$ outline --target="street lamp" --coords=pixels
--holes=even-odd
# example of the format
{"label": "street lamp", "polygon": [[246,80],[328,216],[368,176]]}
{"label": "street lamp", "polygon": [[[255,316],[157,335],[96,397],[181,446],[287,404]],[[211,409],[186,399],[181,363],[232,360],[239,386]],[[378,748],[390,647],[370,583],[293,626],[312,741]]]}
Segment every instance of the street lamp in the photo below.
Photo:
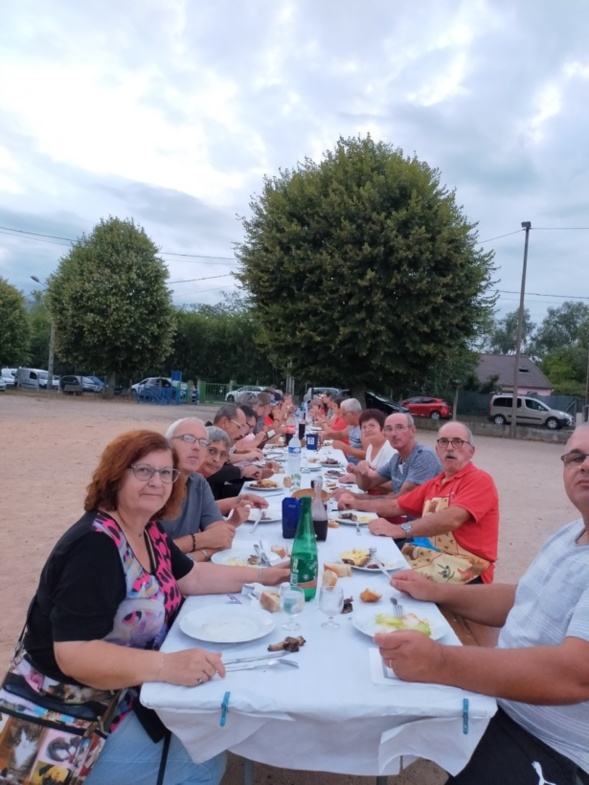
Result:
{"label": "street lamp", "polygon": [[520,300],[518,316],[517,334],[516,338],[514,368],[513,386],[512,403],[512,414],[510,428],[510,437],[515,439],[516,433],[516,423],[518,392],[519,368],[523,330],[525,289],[528,250],[529,234],[531,227],[531,222],[525,221],[520,224],[525,231],[525,241],[523,262],[522,279],[520,294]]}
{"label": "street lamp", "polygon": [[[51,319],[49,348],[48,365],[47,388],[48,392],[53,389],[53,374],[54,364],[55,342],[55,337],[56,329],[54,320]],[[31,276],[32,280],[39,284],[45,289],[47,288],[40,280],[37,276]]]}

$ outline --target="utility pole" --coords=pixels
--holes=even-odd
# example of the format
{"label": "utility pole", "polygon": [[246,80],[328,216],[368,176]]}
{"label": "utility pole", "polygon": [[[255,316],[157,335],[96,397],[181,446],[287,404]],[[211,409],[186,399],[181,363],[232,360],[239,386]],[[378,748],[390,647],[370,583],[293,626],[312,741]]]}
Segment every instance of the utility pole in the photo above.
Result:
{"label": "utility pole", "polygon": [[[54,365],[55,343],[56,328],[54,320],[51,318],[49,350],[48,361],[47,391],[49,392],[53,390],[53,375]],[[46,290],[47,288],[40,280],[37,276],[31,276],[31,279],[42,286]]]}
{"label": "utility pole", "polygon": [[521,345],[523,332],[524,312],[525,291],[529,235],[531,227],[531,222],[525,221],[520,224],[525,231],[525,240],[523,261],[522,278],[520,293],[520,299],[515,350],[512,404],[512,412],[510,428],[510,438],[515,438],[516,434],[516,422],[518,391],[520,357],[521,353]]}

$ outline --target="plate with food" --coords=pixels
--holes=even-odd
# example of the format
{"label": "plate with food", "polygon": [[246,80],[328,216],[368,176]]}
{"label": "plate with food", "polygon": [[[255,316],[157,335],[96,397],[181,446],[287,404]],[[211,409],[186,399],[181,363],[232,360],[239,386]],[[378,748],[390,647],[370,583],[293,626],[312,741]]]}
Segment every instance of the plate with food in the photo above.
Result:
{"label": "plate with food", "polygon": [[419,631],[435,640],[442,638],[448,630],[448,624],[444,619],[436,618],[425,610],[417,613],[408,612],[399,618],[388,611],[362,610],[355,613],[352,619],[353,625],[361,632],[371,637],[380,632],[409,631]]}
{"label": "plate with food", "polygon": [[372,512],[367,512],[352,510],[342,511],[338,512],[337,519],[338,522],[344,525],[350,525],[355,526],[356,524],[363,525],[368,525],[370,521],[378,517],[376,513]]}
{"label": "plate with food", "polygon": [[236,604],[221,605],[217,604],[188,612],[180,619],[180,629],[187,635],[198,640],[215,643],[234,643],[252,641],[271,633],[275,626],[275,621],[270,613],[258,607]]}
{"label": "plate with food", "polygon": [[246,523],[256,524],[254,523],[267,524],[281,522],[282,518],[278,513],[267,510],[263,510],[261,516],[258,516],[258,509],[252,509],[246,521]]}
{"label": "plate with food", "polygon": [[[368,549],[355,548],[341,553],[339,556],[341,563],[348,564],[354,569],[370,572],[374,572],[379,571],[379,567],[374,561]],[[379,560],[386,570],[395,570],[404,566],[405,562],[395,561],[386,558]]]}
{"label": "plate with food", "polygon": [[320,462],[322,467],[339,467],[340,465],[340,461],[336,459],[332,458],[322,458]]}
{"label": "plate with food", "polygon": [[[228,566],[236,566],[240,567],[247,566],[261,567],[260,558],[255,552],[253,546],[248,548],[233,548],[216,552],[211,557],[211,562]],[[280,561],[280,557],[274,552],[266,552],[271,563],[275,564]]]}
{"label": "plate with food", "polygon": [[254,480],[246,484],[248,489],[261,493],[272,494],[283,493],[284,489],[278,482],[268,479],[264,479],[260,480]]}

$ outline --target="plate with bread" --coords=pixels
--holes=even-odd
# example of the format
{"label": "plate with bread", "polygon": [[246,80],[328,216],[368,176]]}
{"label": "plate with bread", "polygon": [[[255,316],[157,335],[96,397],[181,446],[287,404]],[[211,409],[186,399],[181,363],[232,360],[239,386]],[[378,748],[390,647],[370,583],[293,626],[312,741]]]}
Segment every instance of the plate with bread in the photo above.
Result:
{"label": "plate with bread", "polygon": [[[373,561],[368,549],[356,548],[342,552],[338,555],[343,564],[349,565],[352,569],[370,572],[379,572],[379,566]],[[406,565],[405,559],[401,560],[393,561],[386,559],[379,560],[386,570],[396,570]]]}
{"label": "plate with bread", "polygon": [[371,520],[378,517],[377,513],[352,510],[338,512],[336,520],[341,524],[355,526],[356,524],[363,525],[368,525]]}
{"label": "plate with bread", "polygon": [[275,626],[275,621],[271,614],[260,608],[240,604],[222,605],[217,604],[187,612],[180,620],[180,629],[187,635],[198,640],[216,643],[235,643],[251,641],[263,637],[271,632]]}
{"label": "plate with bread", "polygon": [[372,638],[376,633],[402,631],[419,631],[435,640],[443,637],[449,629],[446,621],[429,614],[426,610],[420,609],[419,613],[407,612],[403,616],[398,617],[389,612],[363,609],[353,614],[352,623],[359,631]]}
{"label": "plate with bread", "polygon": [[249,516],[246,521],[247,523],[256,524],[254,523],[265,524],[276,523],[282,521],[281,515],[277,514],[276,512],[272,512],[268,510],[263,510],[261,516],[258,518],[257,514],[254,515],[253,511],[251,511]]}

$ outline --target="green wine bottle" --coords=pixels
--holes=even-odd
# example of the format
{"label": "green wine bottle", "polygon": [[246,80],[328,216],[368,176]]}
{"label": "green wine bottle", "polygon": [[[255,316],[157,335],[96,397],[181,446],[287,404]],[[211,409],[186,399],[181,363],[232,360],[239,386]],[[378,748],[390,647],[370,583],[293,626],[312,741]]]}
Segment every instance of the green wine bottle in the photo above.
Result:
{"label": "green wine bottle", "polygon": [[290,564],[291,575],[290,584],[303,589],[306,601],[313,599],[317,592],[318,558],[316,539],[311,514],[311,499],[308,495],[302,498],[302,507],[293,545]]}

